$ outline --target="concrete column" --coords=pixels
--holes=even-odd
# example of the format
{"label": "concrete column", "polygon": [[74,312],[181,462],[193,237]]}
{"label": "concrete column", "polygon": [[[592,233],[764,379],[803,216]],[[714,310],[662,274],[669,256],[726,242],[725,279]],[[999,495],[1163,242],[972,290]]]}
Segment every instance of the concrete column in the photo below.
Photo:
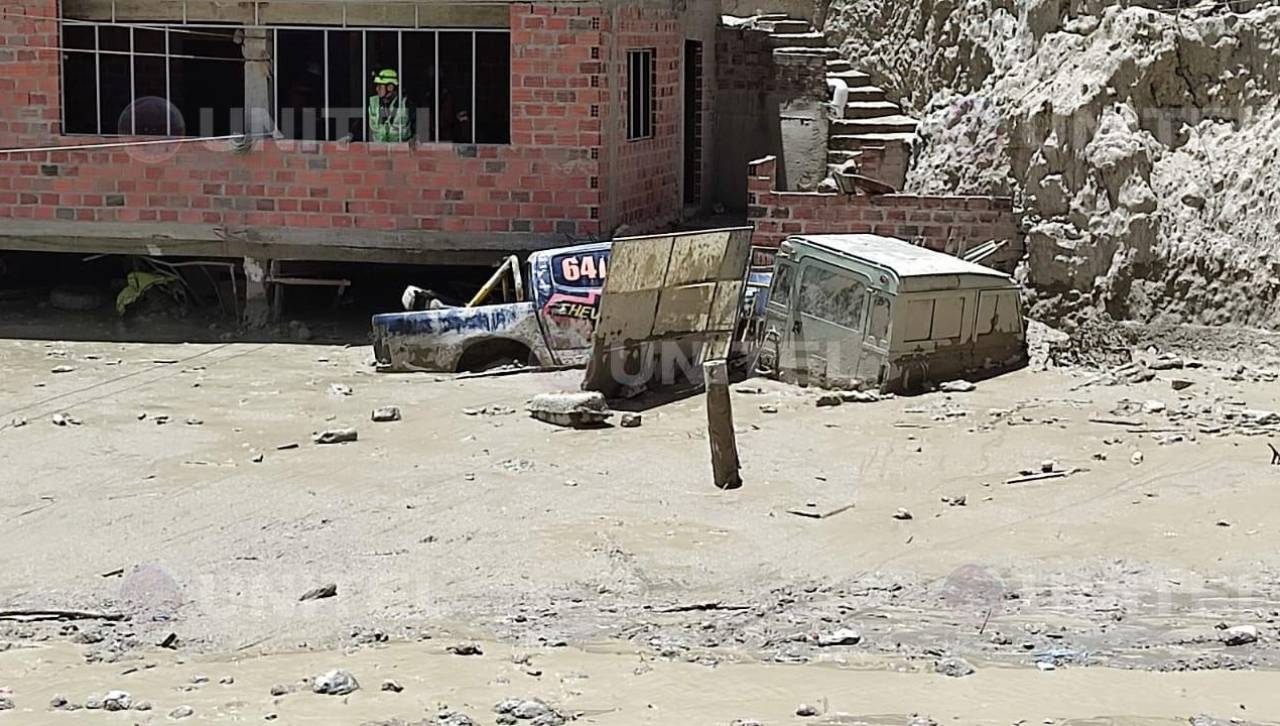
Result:
{"label": "concrete column", "polygon": [[261,28],[246,29],[243,37],[242,52],[245,59],[245,133],[255,136],[272,133],[276,127],[274,116],[272,65],[269,59],[273,57],[273,49],[269,31]]}
{"label": "concrete column", "polygon": [[263,328],[267,326],[271,318],[271,309],[265,280],[267,271],[270,267],[270,261],[256,258],[244,257],[243,268],[246,280],[245,291],[244,324],[251,328]]}

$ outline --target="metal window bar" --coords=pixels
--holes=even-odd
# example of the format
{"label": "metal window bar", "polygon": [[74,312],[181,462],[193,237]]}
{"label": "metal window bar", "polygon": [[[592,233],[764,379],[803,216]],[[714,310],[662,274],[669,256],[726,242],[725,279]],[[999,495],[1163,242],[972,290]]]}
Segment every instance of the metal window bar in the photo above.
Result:
{"label": "metal window bar", "polygon": [[130,128],[130,135],[136,135],[137,131],[136,116],[136,72],[135,67],[136,57],[134,53],[135,47],[135,36],[136,30],[131,28],[129,34],[129,72],[130,76],[129,81],[130,92],[129,96]]}
{"label": "metal window bar", "polygon": [[273,29],[270,33],[271,43],[271,71],[273,118],[272,119],[273,131],[280,131],[280,122],[283,117],[279,99],[279,88],[280,84],[279,71],[279,54],[275,51],[278,47],[278,31]]}
{"label": "metal window bar", "polygon": [[476,96],[477,80],[478,73],[476,47],[477,43],[476,34],[473,30],[470,34],[471,46],[471,91],[470,114],[471,125],[470,144],[477,144],[476,131],[478,105]]}
{"label": "metal window bar", "polygon": [[172,110],[173,105],[171,97],[171,73],[170,54],[171,50],[170,41],[170,33],[167,27],[164,32],[165,44],[165,68],[166,136],[173,136],[172,121]]}
{"label": "metal window bar", "polygon": [[95,52],[94,56],[95,78],[94,88],[95,92],[96,134],[101,136],[102,132],[101,103],[101,80],[100,45],[100,26],[95,25],[94,30],[94,44]]}
{"label": "metal window bar", "polygon": [[396,35],[397,43],[397,73],[400,84],[398,88],[399,102],[404,106],[406,96],[405,91],[407,75],[403,63],[403,45],[402,41],[403,31],[397,31]]}
{"label": "metal window bar", "polygon": [[441,35],[439,31],[434,31],[433,38],[434,63],[433,68],[434,83],[433,110],[434,119],[432,137],[432,141],[440,141],[440,109],[441,105],[440,90],[440,47]]}
{"label": "metal window bar", "polygon": [[[367,33],[361,31],[360,35],[361,57],[361,83],[363,84],[368,82],[370,78],[368,71],[368,58]],[[361,141],[367,142],[370,138],[371,128],[367,110],[368,104],[368,99],[362,97],[361,126],[362,130]]]}
{"label": "metal window bar", "polygon": [[328,119],[329,113],[330,93],[329,89],[330,85],[329,62],[329,32],[326,28],[323,32],[323,68],[324,90],[324,108],[321,116],[324,120],[324,131],[322,135],[324,140],[328,141],[332,140],[329,135],[329,124]]}
{"label": "metal window bar", "polygon": [[[66,102],[60,103],[60,130],[62,134],[66,134]],[[58,42],[59,46],[65,45],[65,27],[61,20],[58,21]],[[66,55],[64,52],[59,55],[60,71],[60,79],[66,79],[66,65],[65,67]]]}

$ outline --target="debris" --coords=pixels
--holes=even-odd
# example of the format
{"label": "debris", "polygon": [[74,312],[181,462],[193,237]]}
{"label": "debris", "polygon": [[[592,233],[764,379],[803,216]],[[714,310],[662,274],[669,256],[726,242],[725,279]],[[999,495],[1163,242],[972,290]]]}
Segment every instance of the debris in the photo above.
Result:
{"label": "debris", "polygon": [[1046,660],[1036,661],[1036,667],[1041,671],[1045,672],[1052,671],[1056,670],[1056,665],[1051,661]]}
{"label": "debris", "polygon": [[104,710],[111,711],[122,711],[129,710],[133,703],[131,695],[125,691],[117,690],[112,690],[105,695],[102,700]]}
{"label": "debris", "polygon": [[442,709],[435,714],[432,718],[427,721],[427,726],[476,726],[476,722],[464,713],[447,709]]}
{"label": "debris", "polygon": [[912,513],[908,510],[904,508],[900,508],[892,515],[894,519],[905,521],[914,519]]}
{"label": "debris", "polygon": [[316,694],[341,696],[349,694],[360,688],[358,682],[350,672],[340,669],[335,669],[315,678],[312,684],[312,689]]}
{"label": "debris", "polygon": [[815,404],[818,407],[833,407],[841,405],[843,403],[843,399],[840,394],[829,393],[821,395],[816,399]]}
{"label": "debris", "polygon": [[59,374],[72,372],[76,369],[74,367],[65,365],[60,365],[51,369],[51,373],[55,374]]}
{"label": "debris", "polygon": [[57,426],[64,427],[70,425],[81,425],[82,421],[75,417],[65,413],[54,414],[51,418],[52,423]]}
{"label": "debris", "polygon": [[24,417],[17,417],[11,420],[11,427],[15,428],[19,428],[28,425],[28,420]]}
{"label": "debris", "polygon": [[1148,400],[1143,403],[1142,408],[1143,413],[1150,414],[1155,414],[1164,412],[1168,409],[1164,402],[1157,400]]}
{"label": "debris", "polygon": [[338,429],[327,430],[314,435],[313,440],[315,444],[332,444],[350,442],[355,442],[358,438],[358,433],[356,429],[352,428],[342,428]]}
{"label": "debris", "polygon": [[760,412],[764,414],[776,414],[778,410],[777,406],[773,404],[760,404],[759,407]]}
{"label": "debris", "polygon": [[824,511],[813,508],[794,508],[786,509],[787,513],[803,517],[815,519],[823,519],[831,517],[849,510],[853,509],[855,505],[851,503]]}
{"label": "debris", "polygon": [[1224,528],[1228,528],[1232,526],[1231,522],[1227,520],[1218,520],[1215,524],[1216,526]]}
{"label": "debris", "polygon": [[329,386],[328,391],[329,395],[337,397],[345,397],[353,395],[353,388],[344,384],[334,383]]}
{"label": "debris", "polygon": [[958,496],[950,496],[952,497],[945,496],[941,498],[941,501],[946,504],[953,507],[962,507],[967,505],[967,497],[963,494]]}
{"label": "debris", "polygon": [[265,457],[263,453],[259,452],[254,454],[251,458],[251,463],[261,463],[264,461]]}
{"label": "debris", "polygon": [[6,695],[0,695],[0,711],[14,710],[16,707],[15,701],[10,697]]}
{"label": "debris", "polygon": [[1258,640],[1259,635],[1257,627],[1252,625],[1240,625],[1225,629],[1220,633],[1219,638],[1224,645],[1231,646],[1236,646],[1254,643]]}
{"label": "debris", "polygon": [[1140,451],[1136,451],[1131,454],[1130,460],[1131,464],[1136,466],[1142,464],[1144,460],[1144,454]]}
{"label": "debris", "polygon": [[461,643],[446,647],[446,652],[456,655],[463,656],[476,656],[483,655],[483,651],[479,645],[475,643]]}
{"label": "debris", "polygon": [[733,420],[732,404],[729,388],[729,377],[727,363],[722,360],[713,360],[702,363],[707,417],[707,433],[714,485],[721,490],[731,490],[742,486],[739,457]]}
{"label": "debris", "polygon": [[85,701],[84,708],[88,710],[102,710],[104,705],[103,699],[97,696],[90,695]]}
{"label": "debris", "polygon": [[383,681],[380,688],[381,691],[386,692],[400,693],[404,690],[404,686],[397,681],[390,679]]}
{"label": "debris", "polygon": [[1054,472],[1057,467],[1057,462],[1053,460],[1046,460],[1041,463],[1040,470],[1043,473],[1047,473]]}
{"label": "debris", "polygon": [[687,612],[726,611],[737,611],[750,610],[752,606],[744,604],[726,604],[718,600],[682,604],[678,604],[662,608],[656,608],[654,612],[663,614]]}
{"label": "debris", "polygon": [[804,717],[813,717],[818,715],[818,710],[812,705],[805,703],[801,703],[797,707],[795,712],[797,716]]}
{"label": "debris", "polygon": [[372,422],[392,422],[401,420],[401,413],[399,408],[395,406],[387,406],[374,409],[371,415]]}
{"label": "debris", "polygon": [[334,582],[325,585],[311,589],[302,595],[298,601],[305,601],[329,598],[333,597],[337,595],[337,586]]}
{"label": "debris", "polygon": [[280,444],[274,448],[279,451],[295,449],[299,448],[299,444],[295,442],[288,442],[290,443]]}
{"label": "debris", "polygon": [[281,684],[275,684],[270,690],[270,695],[274,697],[280,697],[288,694],[292,691],[288,686]]}
{"label": "debris", "polygon": [[70,702],[64,696],[56,695],[51,698],[49,705],[49,708],[59,710],[67,708]]}
{"label": "debris", "polygon": [[69,620],[94,620],[117,621],[124,620],[126,616],[122,613],[69,610],[12,609],[14,610],[0,610],[0,620],[15,620],[25,622],[52,620],[62,621]]}
{"label": "debris", "polygon": [[228,686],[232,685],[236,682],[233,676],[224,676],[219,679],[219,685]]}
{"label": "debris", "polygon": [[574,427],[597,426],[606,422],[614,413],[608,409],[603,393],[594,391],[537,394],[530,400],[527,410],[533,418],[556,425]]}
{"label": "debris", "polygon": [[1185,367],[1184,359],[1168,354],[1166,354],[1148,364],[1147,367],[1152,370],[1160,371],[1164,370],[1181,369]]}
{"label": "debris", "polygon": [[312,333],[309,327],[304,323],[297,320],[293,320],[288,323],[288,328],[291,336],[294,340],[303,341],[309,341],[312,337]]}
{"label": "debris", "polygon": [[560,726],[566,722],[566,716],[539,699],[506,699],[495,705],[494,711],[499,714],[498,723],[513,723],[518,720],[526,720],[533,721],[536,726]]}
{"label": "debris", "polygon": [[966,661],[960,658],[945,658],[935,663],[935,671],[940,674],[950,677],[958,678],[972,675],[975,671],[974,667]]}
{"label": "debris", "polygon": [[178,637],[176,633],[170,631],[157,645],[159,648],[172,649],[176,648]]}
{"label": "debris", "polygon": [[1175,391],[1182,391],[1194,385],[1194,382],[1186,379],[1175,378],[1170,380],[1171,388]]}
{"label": "debris", "polygon": [[1268,445],[1272,453],[1271,464],[1274,465],[1280,465],[1280,450],[1275,445],[1268,442]]}
{"label": "debris", "polygon": [[854,391],[847,391],[840,394],[843,402],[850,403],[871,403],[880,401],[881,397],[876,391],[862,391],[856,390]]}
{"label": "debris", "polygon": [[1143,426],[1143,422],[1139,420],[1116,418],[1097,416],[1092,416],[1087,420],[1092,423],[1133,427]]}
{"label": "debris", "polygon": [[203,420],[196,417],[188,417],[185,422],[188,426],[198,426],[203,425]]}
{"label": "debris", "polygon": [[177,720],[187,718],[194,715],[194,709],[189,706],[183,705],[172,710],[168,715],[170,719]]}
{"label": "debris", "polygon": [[642,426],[642,414],[638,413],[627,412],[622,414],[620,418],[620,426],[624,428],[634,428]]}
{"label": "debris", "polygon": [[955,380],[942,383],[938,387],[941,392],[950,393],[965,393],[975,391],[976,385],[969,381],[963,380]]}
{"label": "debris", "polygon": [[816,641],[820,647],[825,647],[855,645],[859,643],[863,637],[861,631],[854,629],[846,628],[842,628],[829,633],[818,635]]}

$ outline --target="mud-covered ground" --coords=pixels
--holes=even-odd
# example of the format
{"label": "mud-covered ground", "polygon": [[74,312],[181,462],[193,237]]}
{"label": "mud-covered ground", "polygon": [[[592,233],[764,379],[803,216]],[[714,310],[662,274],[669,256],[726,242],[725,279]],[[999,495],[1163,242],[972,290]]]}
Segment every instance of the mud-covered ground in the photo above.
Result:
{"label": "mud-covered ground", "polygon": [[[537,696],[584,723],[910,723],[916,714],[943,723],[1180,723],[1196,714],[1280,723],[1280,554],[1280,473],[1267,442],[1280,446],[1280,364],[1266,345],[1234,350],[1223,364],[1203,349],[1179,368],[1153,351],[1136,354],[1154,367],[1022,371],[978,383],[976,390],[817,408],[817,393],[758,379],[736,384],[733,396],[745,487],[728,493],[711,487],[703,401],[698,394],[645,409],[640,429],[563,430],[526,417],[523,403],[536,392],[576,389],[577,371],[478,378],[376,374],[368,346],[284,343],[121,344],[87,330],[78,341],[36,340],[27,317],[6,319],[0,361],[0,610],[84,610],[125,619],[42,622],[0,619],[0,685],[16,707],[0,717],[13,723],[169,723],[171,710],[187,704],[205,722],[355,723],[428,719],[442,703],[488,725],[501,698]],[[55,694],[79,705],[114,688],[154,706],[127,715],[49,709]],[[337,667],[348,668],[364,686],[350,697],[315,695],[299,680]],[[359,429],[355,443],[316,446],[312,433],[347,425]],[[935,672],[953,657],[977,670],[958,679]],[[398,405],[402,421],[373,424],[372,408]],[[1257,641],[1227,646],[1237,626],[1256,627]],[[300,602],[302,594],[331,583],[337,595]],[[483,654],[453,655],[446,648],[475,641]],[[404,693],[378,690],[386,677],[400,681]],[[1008,483],[1046,469],[1063,475]]]}

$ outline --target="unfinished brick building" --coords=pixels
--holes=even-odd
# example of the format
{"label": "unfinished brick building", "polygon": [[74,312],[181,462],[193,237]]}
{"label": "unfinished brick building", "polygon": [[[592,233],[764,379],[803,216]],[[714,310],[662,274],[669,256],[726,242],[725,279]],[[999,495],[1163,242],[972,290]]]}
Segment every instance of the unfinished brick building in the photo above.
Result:
{"label": "unfinished brick building", "polygon": [[[701,81],[714,75],[718,3],[711,0],[536,2],[296,0],[230,3],[190,0],[0,0],[0,149],[38,149],[0,155],[0,249],[382,262],[489,263],[499,254],[606,237],[622,225],[638,232],[667,226],[709,204],[710,154],[701,141],[715,86]],[[372,74],[383,67],[399,70],[404,94],[416,104],[414,143],[368,143],[364,111]]]}

